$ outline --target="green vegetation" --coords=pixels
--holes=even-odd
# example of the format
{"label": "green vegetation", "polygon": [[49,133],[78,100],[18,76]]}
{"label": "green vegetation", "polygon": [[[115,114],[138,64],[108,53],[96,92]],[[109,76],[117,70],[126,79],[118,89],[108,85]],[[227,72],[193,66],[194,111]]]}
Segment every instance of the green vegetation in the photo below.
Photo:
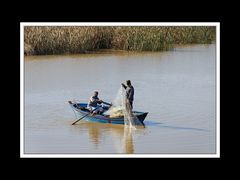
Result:
{"label": "green vegetation", "polygon": [[179,26],[163,27],[165,26],[157,27],[141,27],[143,26],[136,27],[132,26],[126,27],[95,27],[85,26],[87,27],[71,26],[26,26],[24,29],[24,51],[25,55],[40,55],[63,54],[86,53],[90,51],[96,51],[102,49],[111,49],[133,51],[158,51],[169,50],[176,44],[206,44],[215,41],[216,29],[215,27],[205,26]]}

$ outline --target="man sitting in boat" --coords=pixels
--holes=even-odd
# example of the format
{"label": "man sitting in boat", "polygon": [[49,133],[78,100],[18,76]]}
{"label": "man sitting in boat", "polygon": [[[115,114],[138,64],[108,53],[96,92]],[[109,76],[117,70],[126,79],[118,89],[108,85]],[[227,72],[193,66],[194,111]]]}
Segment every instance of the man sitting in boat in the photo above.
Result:
{"label": "man sitting in boat", "polygon": [[108,110],[108,108],[100,104],[104,103],[103,101],[98,98],[98,91],[94,91],[93,94],[94,95],[90,97],[87,107],[92,113],[92,115],[98,114],[102,114],[107,108]]}

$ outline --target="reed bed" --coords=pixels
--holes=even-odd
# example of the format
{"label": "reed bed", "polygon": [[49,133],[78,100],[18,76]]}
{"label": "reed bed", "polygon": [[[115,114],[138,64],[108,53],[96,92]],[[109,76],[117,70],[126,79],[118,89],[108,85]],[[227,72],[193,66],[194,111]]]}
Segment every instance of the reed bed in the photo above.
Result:
{"label": "reed bed", "polygon": [[156,27],[145,27],[141,26],[137,27],[133,26],[125,27],[107,27],[95,26],[91,27],[87,26],[26,26],[24,29],[24,51],[25,55],[39,55],[62,54],[66,54],[87,53],[104,49],[111,49],[133,51],[161,51],[168,50],[174,47],[175,44],[205,44],[212,43],[215,39],[216,30],[215,27],[207,26],[182,26]]}

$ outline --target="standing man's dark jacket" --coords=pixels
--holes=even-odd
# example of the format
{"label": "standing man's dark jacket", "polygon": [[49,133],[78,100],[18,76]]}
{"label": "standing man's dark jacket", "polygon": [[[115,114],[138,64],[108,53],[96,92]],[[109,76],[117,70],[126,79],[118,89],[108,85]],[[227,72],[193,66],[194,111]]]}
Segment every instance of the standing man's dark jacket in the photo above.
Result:
{"label": "standing man's dark jacket", "polygon": [[130,86],[127,86],[126,91],[126,96],[128,100],[132,102],[134,99],[134,87],[132,86],[128,87]]}
{"label": "standing man's dark jacket", "polygon": [[134,95],[134,88],[131,84],[131,86],[127,86],[123,84],[122,85],[126,90],[126,97],[130,103],[131,105],[131,109],[133,105]]}

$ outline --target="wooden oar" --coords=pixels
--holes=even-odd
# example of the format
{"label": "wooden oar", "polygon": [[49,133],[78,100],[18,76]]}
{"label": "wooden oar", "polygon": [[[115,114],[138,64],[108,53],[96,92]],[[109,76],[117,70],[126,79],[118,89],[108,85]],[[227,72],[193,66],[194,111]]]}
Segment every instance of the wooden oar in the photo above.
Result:
{"label": "wooden oar", "polygon": [[71,124],[73,125],[77,123],[78,121],[82,120],[82,119],[90,114],[97,109],[101,107],[98,107],[94,109],[94,110],[87,114],[82,117],[73,123]]}

